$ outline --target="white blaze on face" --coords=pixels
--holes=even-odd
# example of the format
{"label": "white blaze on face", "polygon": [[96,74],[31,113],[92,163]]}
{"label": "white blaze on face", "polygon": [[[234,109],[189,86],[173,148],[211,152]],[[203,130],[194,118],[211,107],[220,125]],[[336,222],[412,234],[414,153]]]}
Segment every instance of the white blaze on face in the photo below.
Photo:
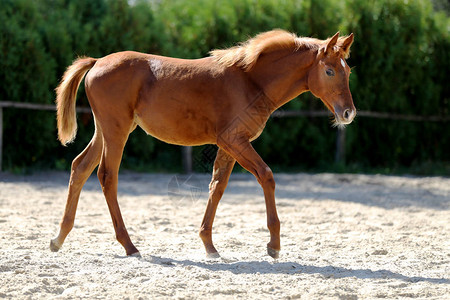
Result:
{"label": "white blaze on face", "polygon": [[340,60],[341,64],[345,70],[345,63],[343,59],[341,58]]}

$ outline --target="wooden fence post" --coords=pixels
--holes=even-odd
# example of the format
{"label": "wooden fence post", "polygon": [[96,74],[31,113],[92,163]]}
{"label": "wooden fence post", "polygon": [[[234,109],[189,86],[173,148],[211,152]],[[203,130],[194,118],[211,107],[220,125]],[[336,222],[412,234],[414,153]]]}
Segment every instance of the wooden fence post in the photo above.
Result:
{"label": "wooden fence post", "polygon": [[335,160],[336,163],[340,163],[345,164],[345,129],[343,128],[338,128],[337,133],[336,147]]}
{"label": "wooden fence post", "polygon": [[183,166],[184,172],[188,174],[192,173],[192,146],[186,146],[182,147],[182,154]]}
{"label": "wooden fence post", "polygon": [[3,138],[3,108],[0,104],[0,173],[2,170],[2,156]]}

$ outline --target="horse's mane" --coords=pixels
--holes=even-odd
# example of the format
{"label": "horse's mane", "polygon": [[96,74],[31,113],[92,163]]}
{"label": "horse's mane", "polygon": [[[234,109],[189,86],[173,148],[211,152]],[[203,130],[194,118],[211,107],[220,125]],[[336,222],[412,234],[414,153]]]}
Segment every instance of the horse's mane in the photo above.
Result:
{"label": "horse's mane", "polygon": [[[250,39],[236,46],[226,49],[213,50],[209,53],[218,63],[228,67],[237,66],[248,72],[254,66],[260,55],[283,49],[292,49],[292,51],[311,49],[318,49],[330,40],[321,40],[313,38],[301,37],[281,29],[276,29],[268,32],[261,33]],[[340,37],[338,43],[342,41],[345,37]],[[348,57],[348,53],[344,53],[344,57]]]}

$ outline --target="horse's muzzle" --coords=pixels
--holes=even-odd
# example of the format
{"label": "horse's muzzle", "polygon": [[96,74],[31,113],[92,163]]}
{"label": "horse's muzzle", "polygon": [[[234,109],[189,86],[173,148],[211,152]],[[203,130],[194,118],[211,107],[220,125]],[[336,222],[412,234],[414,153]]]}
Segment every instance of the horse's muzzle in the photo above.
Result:
{"label": "horse's muzzle", "polygon": [[347,125],[351,123],[355,117],[356,115],[356,109],[354,108],[347,108],[342,110],[338,109],[335,109],[335,120],[338,126],[339,125]]}

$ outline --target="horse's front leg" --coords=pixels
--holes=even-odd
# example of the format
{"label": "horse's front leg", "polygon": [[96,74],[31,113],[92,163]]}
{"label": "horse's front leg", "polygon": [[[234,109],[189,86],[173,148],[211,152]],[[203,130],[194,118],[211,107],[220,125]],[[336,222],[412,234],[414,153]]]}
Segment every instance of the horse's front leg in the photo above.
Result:
{"label": "horse's front leg", "polygon": [[205,246],[207,257],[214,258],[220,257],[212,241],[212,227],[217,207],[227,185],[229,177],[235,163],[235,159],[223,150],[219,148],[214,164],[212,179],[209,188],[209,197],[207,206],[199,234]]}
{"label": "horse's front leg", "polygon": [[278,218],[275,201],[275,183],[272,171],[254,149],[249,141],[244,138],[235,138],[232,142],[225,140],[221,141],[219,146],[232,155],[239,164],[254,175],[262,187],[264,192],[267,216],[267,224],[271,237],[270,241],[267,245],[268,254],[274,258],[278,258],[280,249],[280,222]]}

